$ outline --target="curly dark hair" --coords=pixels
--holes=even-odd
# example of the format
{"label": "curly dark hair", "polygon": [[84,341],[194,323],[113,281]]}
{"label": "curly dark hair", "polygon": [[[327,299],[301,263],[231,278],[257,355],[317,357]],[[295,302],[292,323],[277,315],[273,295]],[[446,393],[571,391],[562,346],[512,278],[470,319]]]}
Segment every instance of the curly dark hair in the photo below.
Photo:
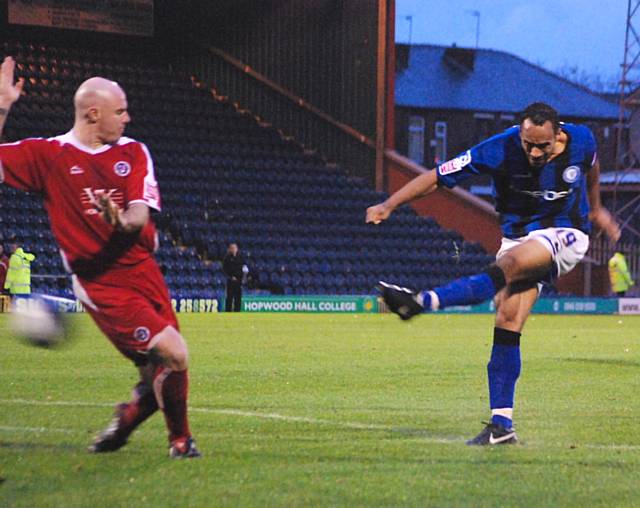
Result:
{"label": "curly dark hair", "polygon": [[520,116],[520,125],[525,119],[529,119],[535,125],[541,126],[548,121],[552,124],[554,131],[559,130],[559,117],[558,113],[554,108],[547,104],[542,102],[536,102],[527,106]]}

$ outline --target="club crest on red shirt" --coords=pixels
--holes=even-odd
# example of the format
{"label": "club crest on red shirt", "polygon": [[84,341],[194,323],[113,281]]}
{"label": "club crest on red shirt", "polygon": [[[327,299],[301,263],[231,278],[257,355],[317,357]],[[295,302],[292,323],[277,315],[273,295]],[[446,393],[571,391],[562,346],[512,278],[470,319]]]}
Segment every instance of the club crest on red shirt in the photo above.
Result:
{"label": "club crest on red shirt", "polygon": [[145,327],[139,327],[135,329],[134,334],[134,339],[143,342],[149,339],[150,335],[150,331],[149,328]]}
{"label": "club crest on red shirt", "polygon": [[119,161],[114,164],[114,172],[119,176],[124,177],[129,175],[131,171],[131,166],[128,162],[124,161]]}

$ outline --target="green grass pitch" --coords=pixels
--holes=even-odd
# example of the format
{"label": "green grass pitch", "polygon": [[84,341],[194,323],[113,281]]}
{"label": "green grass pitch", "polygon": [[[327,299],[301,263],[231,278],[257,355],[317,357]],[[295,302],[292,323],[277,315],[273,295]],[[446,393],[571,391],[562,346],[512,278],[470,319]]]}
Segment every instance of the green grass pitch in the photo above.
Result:
{"label": "green grass pitch", "polygon": [[85,315],[74,316],[80,336],[67,348],[51,351],[29,347],[8,337],[6,316],[0,316],[0,507],[288,506],[639,506],[640,494],[640,317],[612,316],[532,316],[523,335],[523,370],[517,389],[516,426],[523,446],[468,448],[463,441],[479,432],[487,415],[486,365],[491,347],[492,315],[429,315],[404,323],[392,315],[191,314],[179,316],[191,350],[191,428],[204,455],[201,460],[175,461],[168,458],[163,416],[156,415],[139,429],[125,448],[113,454],[94,456],[85,451],[92,438],[110,420],[113,404],[126,399],[136,379],[134,368],[111,347]]}

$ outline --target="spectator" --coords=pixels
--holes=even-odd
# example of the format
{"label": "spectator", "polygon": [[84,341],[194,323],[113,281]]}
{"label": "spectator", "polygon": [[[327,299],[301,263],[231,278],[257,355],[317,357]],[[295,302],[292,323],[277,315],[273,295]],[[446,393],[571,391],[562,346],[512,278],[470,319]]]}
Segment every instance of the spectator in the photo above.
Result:
{"label": "spectator", "polygon": [[223,260],[222,268],[226,278],[225,312],[237,312],[241,311],[242,288],[243,279],[245,276],[245,266],[243,258],[236,243],[231,243],[228,247],[227,252]]}
{"label": "spectator", "polygon": [[626,293],[634,283],[627,266],[626,260],[624,254],[617,250],[608,262],[609,277],[612,291],[619,297],[624,297]]}
{"label": "spectator", "polygon": [[25,252],[21,246],[22,242],[19,238],[14,236],[10,241],[12,254],[9,260],[8,268],[4,284],[4,289],[11,295],[27,295],[31,294],[31,264],[35,259],[35,255],[31,253]]}
{"label": "spectator", "polygon": [[4,252],[4,244],[0,242],[0,293],[4,293],[4,286],[7,274],[9,263],[9,259]]}

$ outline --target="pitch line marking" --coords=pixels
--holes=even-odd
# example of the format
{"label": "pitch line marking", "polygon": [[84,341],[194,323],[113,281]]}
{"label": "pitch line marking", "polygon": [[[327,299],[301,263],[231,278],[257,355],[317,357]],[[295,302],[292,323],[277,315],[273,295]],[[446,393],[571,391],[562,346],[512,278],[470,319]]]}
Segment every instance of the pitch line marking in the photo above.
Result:
{"label": "pitch line marking", "polygon": [[393,428],[385,425],[375,424],[369,424],[350,422],[343,422],[307,417],[282,415],[277,413],[262,413],[230,409],[191,408],[190,409],[191,412],[212,413],[236,416],[248,417],[296,422],[313,424],[332,425],[361,430],[393,430]]}
{"label": "pitch line marking", "polygon": [[[399,428],[380,424],[371,424],[321,419],[309,417],[282,415],[278,413],[265,413],[246,411],[234,409],[217,409],[193,407],[189,407],[189,411],[193,412],[218,414],[263,419],[305,423],[316,425],[332,425],[338,427],[361,430],[374,430],[393,431]],[[115,407],[110,403],[95,403],[76,401],[44,401],[21,399],[0,399],[0,404],[6,404],[42,406],[77,407]],[[640,450],[640,445],[616,444],[605,445],[597,444],[585,444],[576,446],[579,448],[632,451]],[[55,432],[74,433],[69,429],[49,429],[45,427],[8,427],[0,426],[0,431],[17,431],[22,430],[32,432]],[[465,441],[461,438],[431,438],[420,436],[416,441],[443,444],[458,444]]]}
{"label": "pitch line marking", "polygon": [[[246,411],[234,409],[217,409],[194,407],[190,407],[189,412],[216,414],[281,421],[305,423],[313,425],[325,425],[358,430],[371,430],[392,431],[397,430],[397,427],[379,424],[370,424],[354,422],[338,421],[308,417],[283,415],[278,413],[265,413]],[[7,404],[58,407],[114,407],[114,404],[104,403],[95,403],[76,401],[42,401],[22,399],[0,399],[0,404]],[[462,438],[432,438],[424,436],[420,438],[420,441],[435,443],[448,444],[458,443],[462,442]]]}
{"label": "pitch line marking", "polygon": [[[239,409],[214,409],[203,407],[190,407],[188,410],[194,413],[209,413],[236,416],[242,416],[246,418],[259,418],[267,420],[280,420],[290,422],[308,423],[318,425],[335,425],[335,426],[361,430],[393,430],[393,427],[372,423],[343,422],[318,418],[312,418],[304,416],[292,416],[282,415],[278,413],[261,413],[253,411],[243,411]],[[27,406],[51,406],[74,407],[114,407],[114,404],[95,402],[65,401],[64,400],[56,401],[17,399],[0,399],[0,404],[19,404]]]}
{"label": "pitch line marking", "polygon": [[[245,411],[233,409],[214,409],[208,408],[190,407],[189,412],[209,413],[267,419],[314,424],[332,425],[363,430],[393,430],[393,427],[385,425],[335,421],[308,417],[283,415],[276,413],[265,413]],[[20,399],[0,399],[0,404],[15,404],[39,406],[85,407],[114,407],[114,404],[102,403],[94,403],[75,401],[43,401]]]}
{"label": "pitch line marking", "polygon": [[[278,420],[316,424],[336,425],[359,429],[372,430],[393,430],[390,426],[375,424],[368,424],[348,422],[338,422],[330,420],[319,419],[308,417],[282,415],[277,413],[265,413],[245,411],[233,409],[217,409],[193,407],[189,407],[190,412],[210,413]],[[0,404],[6,404],[42,406],[85,407],[114,407],[114,404],[104,403],[95,403],[76,401],[42,401],[22,399],[0,399]]]}
{"label": "pitch line marking", "polygon": [[[314,424],[331,425],[362,430],[393,430],[393,427],[385,425],[335,421],[308,417],[283,415],[276,413],[264,413],[247,411],[232,409],[214,409],[208,408],[190,407],[189,412],[208,413],[247,417]],[[0,404],[6,404],[42,406],[83,407],[114,407],[114,404],[102,403],[93,403],[77,401],[43,401],[20,399],[0,399]]]}
{"label": "pitch line marking", "polygon": [[21,432],[44,433],[57,433],[74,434],[77,432],[70,429],[57,428],[43,427],[27,427],[5,426],[0,426],[0,431],[11,432]]}

